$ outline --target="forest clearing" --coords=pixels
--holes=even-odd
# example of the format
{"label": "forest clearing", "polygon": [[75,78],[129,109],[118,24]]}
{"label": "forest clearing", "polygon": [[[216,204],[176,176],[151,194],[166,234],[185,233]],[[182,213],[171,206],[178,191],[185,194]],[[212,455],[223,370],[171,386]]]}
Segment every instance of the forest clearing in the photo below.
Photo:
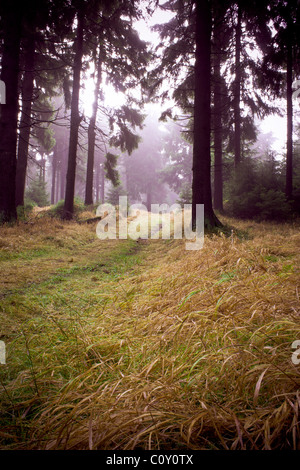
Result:
{"label": "forest clearing", "polygon": [[54,219],[46,215],[25,223],[3,227],[0,235],[1,283],[1,339],[6,345],[6,364],[0,364],[1,390],[0,429],[1,449],[83,450],[190,449],[299,449],[300,364],[292,360],[293,342],[300,339],[299,304],[299,288],[300,244],[299,223],[260,223],[223,218],[222,222],[235,228],[230,237],[220,234],[206,236],[203,248],[197,252],[184,250],[184,240],[98,240],[94,225]]}

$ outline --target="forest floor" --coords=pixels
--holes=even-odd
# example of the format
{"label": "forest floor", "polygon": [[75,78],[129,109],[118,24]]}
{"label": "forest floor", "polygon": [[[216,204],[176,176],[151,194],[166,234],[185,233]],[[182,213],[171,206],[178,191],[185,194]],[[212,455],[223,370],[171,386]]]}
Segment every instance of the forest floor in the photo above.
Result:
{"label": "forest floor", "polygon": [[99,240],[96,235],[96,225],[62,221],[41,215],[33,220],[0,230],[0,339],[6,345],[6,364],[0,364],[0,449],[106,449],[169,449],[300,449],[299,415],[300,405],[300,355],[291,345],[300,338],[300,238],[299,223],[281,224],[220,219],[236,228],[232,236],[216,235],[206,236],[203,248],[197,251],[186,251],[184,240]]}

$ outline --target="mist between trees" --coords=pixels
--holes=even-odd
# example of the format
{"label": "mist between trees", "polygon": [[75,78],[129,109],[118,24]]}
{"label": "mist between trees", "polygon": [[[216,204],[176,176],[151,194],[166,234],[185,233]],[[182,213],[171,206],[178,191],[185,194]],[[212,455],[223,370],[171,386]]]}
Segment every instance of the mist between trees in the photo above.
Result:
{"label": "mist between trees", "polygon": [[[297,216],[300,207],[299,40],[300,7],[297,1],[262,0],[253,2],[193,0],[159,2],[88,0],[32,0],[21,6],[15,1],[3,0],[0,7],[1,72],[0,91],[0,206],[1,222],[12,222],[34,204],[45,206],[59,203],[61,218],[72,219],[76,210],[76,200],[90,207],[105,201],[115,204],[119,196],[127,195],[131,203],[144,203],[149,210],[152,203],[191,203],[194,225],[197,204],[205,204],[205,228],[222,226],[218,214],[225,212],[240,217],[281,220]],[[259,121],[270,115],[283,116],[285,124],[280,133],[286,144],[282,152],[275,151],[273,145],[274,135],[260,132]],[[157,43],[144,41],[142,24],[161,12],[169,12],[169,21],[153,26],[160,39]]]}

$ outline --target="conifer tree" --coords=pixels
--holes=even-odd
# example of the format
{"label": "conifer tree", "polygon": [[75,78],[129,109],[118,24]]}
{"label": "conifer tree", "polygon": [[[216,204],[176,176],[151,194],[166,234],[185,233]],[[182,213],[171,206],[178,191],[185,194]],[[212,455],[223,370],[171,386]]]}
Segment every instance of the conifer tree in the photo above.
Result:
{"label": "conifer tree", "polygon": [[6,104],[0,104],[0,222],[8,222],[17,218],[15,192],[16,170],[17,125],[18,113],[18,89],[19,67],[19,55],[20,47],[22,18],[24,13],[23,8],[24,5],[12,0],[7,1],[5,0],[0,4],[0,15],[2,20],[3,34],[3,43],[0,80],[4,82],[6,90]]}

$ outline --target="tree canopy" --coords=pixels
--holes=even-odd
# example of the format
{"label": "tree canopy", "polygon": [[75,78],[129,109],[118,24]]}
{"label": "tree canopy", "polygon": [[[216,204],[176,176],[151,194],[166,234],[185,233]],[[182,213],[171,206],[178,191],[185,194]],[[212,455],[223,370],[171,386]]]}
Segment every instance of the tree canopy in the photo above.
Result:
{"label": "tree canopy", "polygon": [[[16,2],[2,1],[0,8],[0,35],[1,81],[5,84],[6,102],[0,104],[0,209],[2,222],[17,219],[17,206],[24,204],[25,190],[34,174],[32,165],[44,167],[46,185],[51,186],[51,203],[64,198],[63,218],[72,218],[74,197],[81,196],[87,205],[105,198],[105,183],[116,187],[121,183],[133,198],[146,196],[148,203],[165,193],[162,189],[168,187],[170,198],[172,192],[189,194],[190,186],[194,218],[197,204],[205,204],[205,226],[212,227],[220,223],[215,211],[221,212],[232,203],[232,182],[255,154],[253,150],[259,134],[258,121],[270,115],[286,113],[286,153],[280,166],[281,175],[276,190],[281,191],[291,210],[297,210],[297,154],[295,148],[296,117],[293,85],[299,77],[299,2],[272,0],[255,1],[177,0],[144,3],[138,0],[77,0],[41,1],[31,0],[15,14]],[[169,13],[169,21],[153,26],[161,41],[153,45],[144,41],[142,32],[138,33],[137,24],[159,10]],[[154,101],[160,108],[161,120],[166,122],[169,137],[160,135],[157,117],[155,126],[146,119],[145,104]],[[91,115],[87,115],[81,98],[89,77],[93,84],[93,102]],[[108,85],[122,98],[117,106],[111,106],[105,98]],[[149,133],[142,131],[146,124]],[[146,170],[147,182],[142,177]],[[126,175],[127,182],[121,180]]]}

